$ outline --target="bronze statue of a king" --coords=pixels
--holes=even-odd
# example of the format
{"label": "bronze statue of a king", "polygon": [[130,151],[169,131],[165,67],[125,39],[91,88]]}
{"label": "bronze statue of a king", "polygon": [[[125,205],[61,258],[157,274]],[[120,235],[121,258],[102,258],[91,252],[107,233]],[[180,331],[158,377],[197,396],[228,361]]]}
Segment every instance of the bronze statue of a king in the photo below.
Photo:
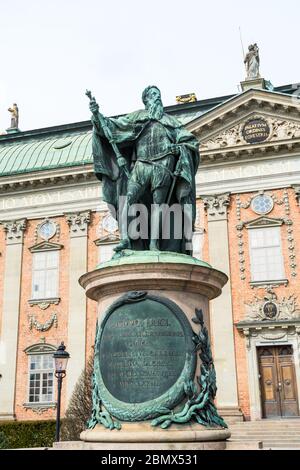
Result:
{"label": "bronze statue of a king", "polygon": [[[146,108],[118,118],[106,118],[99,111],[99,106],[89,91],[86,93],[90,100],[90,109],[92,113],[93,133],[93,154],[96,177],[102,182],[103,199],[108,204],[113,215],[118,221],[121,240],[115,251],[120,253],[123,249],[168,251],[192,255],[192,238],[195,216],[195,176],[199,162],[199,142],[176,118],[165,113],[163,107],[160,90],[155,86],[149,86],[143,91],[142,100]],[[133,222],[138,214],[138,224]]]}
{"label": "bronze statue of a king", "polygon": [[[102,181],[102,194],[118,224],[121,238],[112,260],[101,263],[93,270],[82,275],[79,281],[88,298],[97,302],[98,317],[95,337],[92,388],[92,407],[86,430],[80,435],[84,448],[107,449],[113,443],[115,448],[132,449],[137,444],[142,449],[170,449],[170,441],[180,449],[226,449],[225,440],[231,435],[216,407],[216,375],[210,343],[209,301],[219,296],[228,279],[226,275],[216,270],[206,262],[192,256],[192,239],[196,210],[195,177],[199,162],[199,145],[197,139],[174,117],[164,113],[160,91],[156,86],[148,86],[141,96],[146,108],[118,118],[106,118],[100,113],[98,104],[88,90],[93,127],[93,154],[96,177]],[[165,432],[172,425],[173,430]]]}

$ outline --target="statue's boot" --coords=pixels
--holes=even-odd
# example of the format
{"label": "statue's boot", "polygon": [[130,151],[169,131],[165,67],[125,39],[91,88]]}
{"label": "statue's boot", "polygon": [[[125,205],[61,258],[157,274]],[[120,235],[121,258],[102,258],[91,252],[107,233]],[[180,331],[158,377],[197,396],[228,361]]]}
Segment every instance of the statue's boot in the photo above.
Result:
{"label": "statue's boot", "polygon": [[158,240],[151,240],[150,243],[149,247],[150,251],[160,251],[159,247]]}
{"label": "statue's boot", "polygon": [[123,250],[131,248],[130,247],[130,242],[129,238],[126,238],[120,241],[120,242],[114,249],[115,252],[119,252]]}

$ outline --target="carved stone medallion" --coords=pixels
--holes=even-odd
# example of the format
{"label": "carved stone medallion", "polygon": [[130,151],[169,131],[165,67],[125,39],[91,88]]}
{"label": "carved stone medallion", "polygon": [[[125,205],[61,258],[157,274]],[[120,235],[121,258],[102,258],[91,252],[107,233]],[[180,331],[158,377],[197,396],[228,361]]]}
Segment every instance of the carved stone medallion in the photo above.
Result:
{"label": "carved stone medallion", "polygon": [[137,421],[151,418],[157,415],[162,407],[174,407],[181,401],[184,395],[184,383],[194,378],[196,362],[195,348],[193,344],[193,331],[183,312],[176,304],[163,297],[149,295],[145,292],[131,292],[124,296],[110,307],[102,323],[97,343],[95,370],[101,398],[105,407],[114,417],[127,421]]}
{"label": "carved stone medallion", "polygon": [[278,310],[277,305],[273,302],[266,302],[263,307],[263,312],[264,314],[267,319],[272,319],[276,317],[278,312]]}
{"label": "carved stone medallion", "polygon": [[247,143],[254,144],[258,143],[263,142],[269,138],[271,130],[268,123],[265,119],[261,118],[254,118],[247,121],[244,126],[242,130],[242,135],[244,139]]}

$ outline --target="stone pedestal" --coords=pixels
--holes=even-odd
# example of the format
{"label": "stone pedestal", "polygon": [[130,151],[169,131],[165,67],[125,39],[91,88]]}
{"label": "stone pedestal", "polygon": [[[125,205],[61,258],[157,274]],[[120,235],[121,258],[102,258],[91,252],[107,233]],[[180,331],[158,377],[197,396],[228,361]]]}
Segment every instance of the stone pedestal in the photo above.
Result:
{"label": "stone pedestal", "polygon": [[93,430],[84,431],[81,435],[82,442],[65,442],[55,443],[54,447],[57,449],[108,450],[226,450],[226,440],[230,435],[229,430],[223,430],[207,429],[196,424],[191,425],[179,426],[175,425],[168,429],[155,428],[151,427],[150,423],[142,422],[140,423],[123,423],[121,432],[117,430],[111,431],[105,430],[102,426],[98,426]]}
{"label": "stone pedestal", "polygon": [[[209,301],[219,296],[228,279],[226,275],[214,269],[210,265],[189,256],[165,252],[133,252],[125,249],[124,255],[117,259],[102,264],[95,270],[80,277],[80,283],[85,290],[88,298],[95,300],[98,304],[98,324],[101,331],[100,338],[105,328],[109,328],[106,341],[106,349],[114,339],[114,328],[122,327],[123,315],[115,316],[108,327],[108,320],[119,304],[129,296],[132,307],[128,307],[123,312],[140,311],[134,299],[141,296],[148,300],[148,304],[140,303],[141,320],[129,320],[133,322],[148,320],[142,314],[142,310],[157,299],[158,316],[165,307],[174,307],[176,320],[161,320],[161,326],[157,325],[157,330],[153,330],[157,316],[149,326],[150,338],[146,339],[147,354],[151,354],[152,338],[162,335],[165,339],[160,344],[168,344],[173,356],[177,354],[170,336],[174,335],[174,340],[180,328],[171,326],[181,322],[186,333],[187,356],[191,354],[193,365],[187,361],[184,366],[185,374],[178,374],[177,382],[167,390],[163,390],[159,396],[150,396],[144,382],[145,406],[149,408],[155,403],[160,403],[161,397],[165,397],[161,402],[167,407],[174,403],[177,412],[184,405],[184,385],[187,375],[192,380],[200,375],[200,360],[195,352],[194,335],[199,333],[194,311],[202,310],[205,327],[210,331],[209,318]],[[122,428],[110,430],[99,424],[94,429],[85,431],[81,434],[82,448],[115,449],[224,449],[226,439],[230,437],[230,432],[225,428],[212,426],[206,427],[191,421],[181,424],[174,423],[166,430],[152,424],[152,418],[143,418],[143,394],[134,402],[131,397],[126,404],[120,399],[118,387],[112,388],[108,385],[110,374],[120,373],[112,370],[114,364],[111,353],[108,359],[101,353],[98,366],[95,370],[99,374],[101,360],[111,361],[107,365],[108,371],[101,372],[99,388],[105,391],[104,408],[115,418],[122,418],[122,413],[127,416],[136,416],[135,422],[126,422],[134,419],[121,419]],[[155,364],[158,372],[157,381],[162,380],[162,371],[158,360]],[[169,397],[175,392],[181,398],[174,401]],[[124,334],[128,334],[128,320],[126,318]],[[126,345],[120,336],[116,344],[118,349],[121,340]],[[173,357],[172,367],[175,371],[176,362]],[[151,364],[149,376],[155,372]],[[183,333],[178,344],[183,345]],[[108,400],[114,401],[111,408]],[[134,369],[134,375],[138,374],[138,369]],[[163,356],[155,359],[165,360]],[[125,375],[131,373],[125,369]],[[141,345],[139,352],[144,352]],[[134,329],[139,333],[143,330]],[[117,364],[120,353],[116,358]]]}
{"label": "stone pedestal", "polygon": [[266,87],[265,80],[262,78],[257,78],[255,79],[248,79],[242,82],[241,83],[242,91],[244,92],[250,89],[266,89]]}
{"label": "stone pedestal", "polygon": [[20,129],[16,128],[9,128],[7,129],[6,130],[7,134],[13,134],[21,132]]}

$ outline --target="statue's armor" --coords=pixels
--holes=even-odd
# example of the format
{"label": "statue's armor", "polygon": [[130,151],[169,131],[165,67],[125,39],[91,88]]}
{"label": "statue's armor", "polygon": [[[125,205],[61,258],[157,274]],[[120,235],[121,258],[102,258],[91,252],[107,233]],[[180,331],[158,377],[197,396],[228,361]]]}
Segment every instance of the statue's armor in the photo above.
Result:
{"label": "statue's armor", "polygon": [[162,125],[159,121],[151,120],[146,126],[139,137],[136,143],[136,157],[138,161],[149,161],[158,160],[170,154],[170,145],[172,142],[169,137],[167,131],[166,127]]}
{"label": "statue's armor", "polygon": [[136,195],[149,186],[152,192],[161,187],[169,188],[172,180],[172,172],[174,171],[175,159],[170,149],[170,145],[173,143],[165,126],[158,121],[154,120],[149,120],[139,137],[136,143],[135,151],[137,160],[128,183],[128,196],[136,200]]}

